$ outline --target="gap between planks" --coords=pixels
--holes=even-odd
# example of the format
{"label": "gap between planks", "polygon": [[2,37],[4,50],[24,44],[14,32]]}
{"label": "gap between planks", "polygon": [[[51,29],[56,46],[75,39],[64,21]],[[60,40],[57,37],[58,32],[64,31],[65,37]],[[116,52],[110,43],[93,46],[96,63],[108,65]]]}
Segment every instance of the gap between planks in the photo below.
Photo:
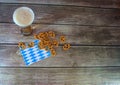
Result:
{"label": "gap between planks", "polygon": [[[33,9],[34,11],[36,16],[35,23],[41,23],[58,24],[66,24],[83,25],[90,25],[107,26],[119,26],[120,22],[119,24],[119,20],[120,16],[119,18],[120,9],[101,9],[89,8],[79,7],[75,7],[65,6],[67,7],[61,6],[55,6],[39,5],[26,5],[27,6]],[[12,19],[12,15],[15,9],[21,6],[26,6],[24,5],[26,4],[1,4],[0,7],[1,9],[0,10],[2,14],[1,14],[0,19],[1,17],[0,22],[13,22]],[[8,8],[12,7],[11,8],[11,9]],[[8,14],[10,16],[7,16]],[[5,15],[6,13],[7,15]],[[110,19],[112,20],[109,20]]]}
{"label": "gap between planks", "polygon": [[[93,46],[91,47],[87,46],[89,47],[84,46],[86,47],[77,46],[77,47],[72,46],[68,51],[62,51],[64,50],[60,47],[59,46],[56,50],[57,54],[55,57],[51,57],[42,61],[39,62],[31,65],[31,67],[90,67],[88,66],[92,67],[96,66],[95,67],[99,66],[102,67],[102,66],[104,67],[109,66],[107,67],[114,66],[112,67],[117,66],[115,67],[120,66],[119,58],[120,54],[120,47],[93,47]],[[25,65],[23,61],[22,57],[18,56],[16,53],[16,52],[18,49],[18,47],[16,46],[0,46],[0,64],[1,68],[3,65],[3,67],[5,66],[10,67],[8,66],[13,67],[24,67]]]}
{"label": "gap between planks", "polygon": [[[119,46],[120,44],[120,28],[118,27],[104,27],[88,26],[77,26],[73,25],[75,26],[69,25],[53,25],[37,24],[33,24],[33,27],[35,27],[35,29],[33,33],[33,34],[36,33],[34,34],[41,32],[50,31],[54,31],[56,34],[56,39],[59,39],[60,36],[63,35],[65,36],[67,40],[65,40],[73,46]],[[4,23],[0,23],[0,45],[18,45],[16,44],[20,41],[26,42],[33,41],[34,39],[32,34],[31,36],[25,36],[21,35],[19,27],[14,24]]]}
{"label": "gap between planks", "polygon": [[25,84],[34,85],[105,85],[119,85],[120,77],[120,68],[103,68],[105,69],[97,68],[91,68],[93,69],[87,68],[69,68],[71,69],[65,68],[38,68],[40,69],[36,68],[0,68],[0,84],[5,85],[27,85]]}
{"label": "gap between planks", "polygon": [[37,0],[31,1],[33,0],[25,1],[21,1],[13,0],[15,1],[11,0],[7,1],[9,0],[2,0],[0,1],[1,3],[5,3],[14,4],[12,3],[16,4],[20,3],[21,4],[40,4],[49,5],[47,4],[54,5],[65,5],[70,6],[68,5],[73,6],[83,6],[94,7],[109,8],[120,8],[119,2],[120,3],[118,0],[93,0],[95,1],[87,0]]}

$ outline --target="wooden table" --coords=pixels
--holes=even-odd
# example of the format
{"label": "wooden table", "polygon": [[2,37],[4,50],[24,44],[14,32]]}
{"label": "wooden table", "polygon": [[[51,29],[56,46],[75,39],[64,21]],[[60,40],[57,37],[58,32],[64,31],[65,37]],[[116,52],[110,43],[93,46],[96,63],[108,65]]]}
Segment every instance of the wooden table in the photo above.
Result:
{"label": "wooden table", "polygon": [[[0,85],[120,85],[120,0],[25,0],[0,0]],[[70,50],[64,52],[61,46],[58,47],[57,52],[57,57],[51,57],[45,60],[36,63],[28,67],[26,67],[23,61],[22,57],[18,56],[15,52],[18,50],[17,43],[21,41],[27,42],[33,40],[33,36],[25,36],[21,35],[19,27],[14,24],[12,19],[12,15],[15,9],[22,6],[26,6],[31,8],[34,10],[36,17],[33,25],[35,28],[34,33],[42,32],[50,30],[55,31],[55,32],[59,38],[59,35],[65,35],[68,42],[72,45]]]}

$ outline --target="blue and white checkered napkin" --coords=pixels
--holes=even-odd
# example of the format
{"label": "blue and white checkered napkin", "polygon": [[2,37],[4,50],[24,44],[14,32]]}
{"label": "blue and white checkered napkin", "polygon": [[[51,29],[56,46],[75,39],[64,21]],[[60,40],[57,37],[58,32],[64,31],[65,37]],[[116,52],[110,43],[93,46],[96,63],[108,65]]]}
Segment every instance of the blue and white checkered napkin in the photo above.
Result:
{"label": "blue and white checkered napkin", "polygon": [[51,52],[49,51],[47,51],[43,49],[39,49],[38,45],[39,41],[40,40],[35,40],[34,43],[34,47],[24,49],[24,50],[20,48],[20,52],[23,57],[24,61],[26,65],[30,65],[41,60],[43,60],[51,56]]}

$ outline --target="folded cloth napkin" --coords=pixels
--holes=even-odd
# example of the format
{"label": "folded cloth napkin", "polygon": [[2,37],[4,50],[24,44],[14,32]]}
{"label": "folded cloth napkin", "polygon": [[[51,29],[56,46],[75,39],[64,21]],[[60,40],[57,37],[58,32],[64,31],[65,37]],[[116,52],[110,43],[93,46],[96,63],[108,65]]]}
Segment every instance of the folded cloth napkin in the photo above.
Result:
{"label": "folded cloth napkin", "polygon": [[51,56],[51,52],[48,50],[47,52],[45,49],[41,49],[38,47],[38,43],[41,41],[37,40],[34,40],[34,45],[35,46],[24,49],[20,48],[20,52],[23,58],[26,65],[30,65],[41,60],[43,60]]}

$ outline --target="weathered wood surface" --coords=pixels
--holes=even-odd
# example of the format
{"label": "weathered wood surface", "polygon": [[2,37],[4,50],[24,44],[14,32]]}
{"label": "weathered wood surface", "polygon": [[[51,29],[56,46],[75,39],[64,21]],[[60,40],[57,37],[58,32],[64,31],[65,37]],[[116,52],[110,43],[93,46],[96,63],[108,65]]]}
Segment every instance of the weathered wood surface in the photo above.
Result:
{"label": "weathered wood surface", "polygon": [[[51,30],[55,32],[56,34],[56,39],[60,39],[58,38],[62,35],[65,35],[67,39],[67,42],[72,44],[85,45],[119,45],[120,43],[120,31],[119,27],[104,27],[88,26],[81,26],[65,25],[51,25],[39,24],[35,24],[33,25],[34,31],[34,33],[32,34],[36,33],[43,32]],[[26,37],[21,34],[19,27],[14,24],[1,23],[0,26],[0,43],[18,43],[20,41],[28,42],[34,40],[33,36],[34,35],[28,36]]]}
{"label": "weathered wood surface", "polygon": [[120,68],[114,68],[110,67],[112,68],[0,68],[0,84],[3,85],[119,85],[120,77]]}
{"label": "weathered wood surface", "polygon": [[26,0],[28,1],[22,0],[0,0],[0,2],[7,3],[20,3],[35,4],[45,4],[60,5],[66,5],[79,6],[83,6],[96,7],[111,8],[120,8],[120,0]]}
{"label": "weathered wood surface", "polygon": [[[120,66],[120,61],[119,63],[120,59],[120,47],[103,46],[102,47],[100,46],[72,46],[70,50],[66,51],[63,51],[62,47],[60,47],[62,46],[58,47],[56,51],[57,53],[56,57],[51,57],[45,60],[39,62],[32,65],[30,66],[39,67],[78,67],[85,66],[83,67],[88,66],[86,67],[95,66]],[[0,66],[9,66],[9,67],[13,66],[17,67],[21,66],[25,66],[23,61],[22,57],[18,56],[16,53],[16,52],[18,49],[18,47],[17,46],[13,46],[9,45],[10,46],[3,45],[1,46],[0,47]]]}
{"label": "weathered wood surface", "polygon": [[106,26],[120,26],[120,9],[107,9],[91,8],[80,7],[64,6],[57,6],[49,5],[51,6],[47,5],[37,5],[21,4],[0,4],[0,11],[1,15],[0,18],[0,22],[13,22],[12,17],[14,10],[19,7],[23,6],[27,6],[33,9],[35,13],[35,19],[34,23],[41,23],[58,24],[64,24],[85,25],[89,25]]}
{"label": "weathered wood surface", "polygon": [[[118,0],[30,0],[26,1],[20,0],[0,0],[0,85],[118,85],[120,80],[120,27],[120,8],[120,1]],[[19,27],[13,24],[12,15],[15,9],[21,6],[27,6],[33,9],[36,15],[34,23],[37,23],[33,25],[35,29],[34,32],[35,33],[51,30],[56,32],[57,38],[61,35],[65,35],[67,38],[67,42],[72,43],[71,49],[67,51],[63,51],[61,46],[58,47],[57,52],[57,57],[51,57],[45,60],[36,63],[32,65],[27,68],[24,64],[22,57],[19,56],[15,53],[18,49],[17,45],[14,45],[19,41],[23,41],[27,42],[33,40],[32,36],[25,37],[21,35]],[[10,4],[4,4],[8,2]]]}
{"label": "weathered wood surface", "polygon": [[[66,42],[73,44],[79,44],[80,42],[80,33],[79,35],[80,31],[80,27],[67,25],[51,25],[39,24],[35,24],[34,23],[33,28],[35,28],[33,32],[33,34],[36,34],[40,32],[53,31],[56,33],[56,39],[57,39],[59,40],[61,35],[64,35],[66,38],[67,39]],[[6,24],[0,24],[0,43],[18,43],[19,41],[30,42],[28,41],[33,41],[34,39],[33,35],[29,36],[23,36],[20,31],[20,28],[17,26],[13,24],[8,24],[4,23]],[[73,33],[74,31],[74,35]]]}

